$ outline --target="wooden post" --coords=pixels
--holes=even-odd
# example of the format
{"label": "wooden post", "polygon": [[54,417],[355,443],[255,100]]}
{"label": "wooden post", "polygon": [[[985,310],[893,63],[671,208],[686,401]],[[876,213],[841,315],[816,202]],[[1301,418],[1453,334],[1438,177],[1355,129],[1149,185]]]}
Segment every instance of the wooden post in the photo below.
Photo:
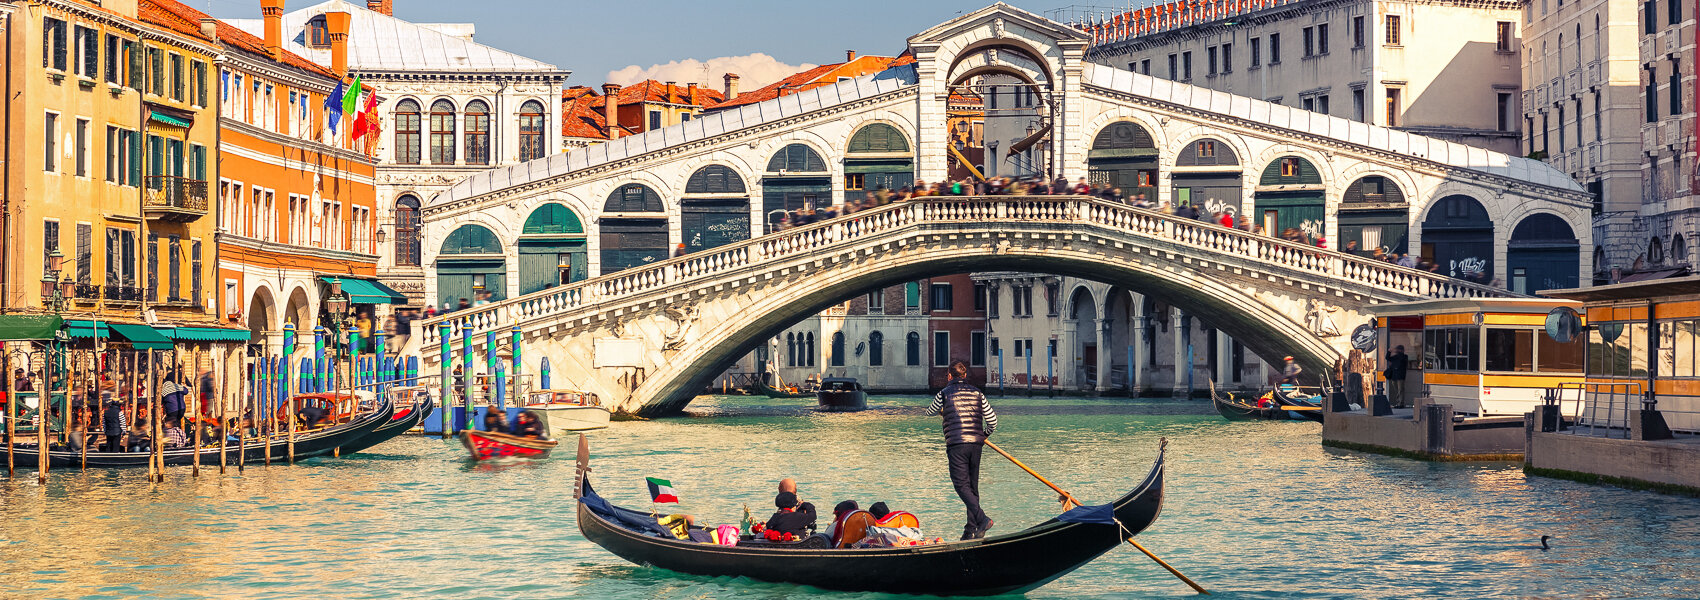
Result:
{"label": "wooden post", "polygon": [[192,459],[192,477],[199,477],[202,424],[201,426],[201,411],[199,383],[199,362],[200,352],[198,348],[191,350],[190,359],[192,370],[196,375],[195,384],[187,395],[191,398],[188,412],[193,420],[194,426],[192,430],[187,432],[190,436],[190,446],[193,450]]}
{"label": "wooden post", "polygon": [[[148,430],[149,434],[153,439],[149,449],[148,471],[147,475],[149,482],[156,482],[158,463],[153,457],[154,451],[159,445],[156,430],[158,418],[157,403],[150,402],[143,406],[149,416],[150,422]],[[145,350],[145,363],[143,372],[148,383],[146,394],[151,398],[156,385],[156,377],[153,367],[153,349]]]}
{"label": "wooden post", "polygon": [[[94,421],[94,416],[99,414],[99,383],[98,378],[99,362],[98,357],[92,350],[89,356],[91,360],[84,372],[88,377],[83,397],[84,419],[81,425],[83,439],[81,444],[80,461],[80,470],[86,471],[86,463],[87,451],[90,440],[90,426]],[[96,402],[94,411],[88,410],[90,398]]]}
{"label": "wooden post", "polygon": [[[285,393],[280,394],[280,400],[287,403],[287,408],[282,416],[287,420],[288,450],[288,460],[290,464],[294,464],[295,456],[296,416],[298,413],[293,397]],[[273,389],[278,389],[274,386],[267,386]]]}
{"label": "wooden post", "polygon": [[216,372],[214,396],[218,401],[217,411],[219,422],[218,434],[219,456],[219,471],[221,475],[226,474],[227,452],[229,433],[228,428],[229,424],[228,415],[227,380],[228,349],[214,354],[211,363]]}
{"label": "wooden post", "polygon": [[253,410],[256,436],[262,441],[264,453],[263,458],[263,466],[268,468],[271,461],[271,435],[275,430],[272,422],[274,418],[267,418],[263,397],[265,390],[262,373],[265,360],[263,355],[255,361],[253,368],[253,375],[249,379],[249,383],[252,388],[251,397],[253,401]]}
{"label": "wooden post", "polygon": [[15,423],[17,416],[17,405],[18,399],[14,387],[14,381],[11,375],[11,352],[6,352],[4,372],[0,372],[0,377],[4,377],[7,402],[6,429],[7,461],[7,475],[9,479],[15,475],[15,456],[16,432]]}
{"label": "wooden post", "polygon": [[52,374],[52,340],[47,340],[43,346],[43,372],[41,389],[38,393],[37,421],[38,463],[38,483],[45,485],[47,481],[50,458],[48,453],[49,439],[48,431],[50,427],[50,408],[53,385]]}

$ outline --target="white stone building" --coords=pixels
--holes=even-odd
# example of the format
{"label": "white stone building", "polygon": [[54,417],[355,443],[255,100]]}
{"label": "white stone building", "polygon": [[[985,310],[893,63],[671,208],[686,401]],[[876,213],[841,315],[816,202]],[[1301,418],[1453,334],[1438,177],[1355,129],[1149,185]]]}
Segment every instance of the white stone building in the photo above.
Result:
{"label": "white stone building", "polygon": [[[412,306],[423,306],[426,296],[420,211],[431,197],[473,173],[548,156],[560,147],[559,105],[561,89],[570,72],[551,65],[474,42],[474,25],[463,23],[418,24],[393,17],[390,0],[372,0],[364,4],[333,0],[284,14],[284,48],[330,66],[330,34],[324,13],[348,12],[348,72],[378,92],[381,133],[376,142],[379,267],[381,281],[408,296]],[[579,266],[576,276],[583,277],[584,228],[581,222],[552,221],[534,226],[563,271]],[[466,290],[456,295],[471,299],[488,290],[494,300],[508,296],[505,285],[464,273],[454,280]],[[230,22],[257,35],[263,33],[261,20],[239,20]],[[556,277],[573,278],[573,272],[560,272]],[[344,115],[344,125],[352,123],[353,115]]]}
{"label": "white stone building", "polygon": [[1595,195],[1595,246],[1592,269],[1596,272],[1630,268],[1648,248],[1648,236],[1635,233],[1647,195],[1643,181],[1643,162],[1652,160],[1643,155],[1642,132],[1645,112],[1638,54],[1643,26],[1634,0],[1584,0],[1565,3],[1531,0],[1523,3],[1523,105],[1524,155],[1543,156],[1548,163],[1569,174]]}
{"label": "white stone building", "polygon": [[1608,253],[1621,247],[1621,254],[1606,257],[1604,269],[1608,279],[1612,268],[1641,272],[1643,278],[1666,276],[1693,265],[1693,251],[1689,242],[1700,229],[1700,173],[1696,173],[1696,152],[1700,150],[1700,130],[1696,130],[1696,59],[1696,5],[1680,0],[1646,0],[1640,3],[1639,14],[1629,9],[1628,15],[1638,16],[1639,42],[1640,99],[1644,117],[1640,120],[1642,197],[1637,215],[1627,226],[1614,221],[1606,232]]}
{"label": "white stone building", "polygon": [[1519,151],[1519,4],[1508,0],[1483,1],[1384,2],[1372,0],[1215,0],[1154,5],[1085,27],[1095,38],[1087,60],[1149,75],[1508,153]]}

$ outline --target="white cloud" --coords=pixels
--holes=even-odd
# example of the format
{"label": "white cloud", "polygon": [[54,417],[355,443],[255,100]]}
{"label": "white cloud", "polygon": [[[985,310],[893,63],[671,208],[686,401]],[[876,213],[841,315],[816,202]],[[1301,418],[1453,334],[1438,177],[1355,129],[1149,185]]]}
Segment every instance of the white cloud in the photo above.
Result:
{"label": "white cloud", "polygon": [[740,91],[750,91],[770,84],[786,76],[818,66],[813,64],[788,65],[764,53],[754,53],[750,55],[713,58],[706,60],[687,59],[643,67],[632,65],[608,73],[606,81],[624,86],[650,79],[661,81],[674,81],[681,85],[695,82],[703,86],[719,89],[724,85],[723,76],[726,72],[740,75]]}

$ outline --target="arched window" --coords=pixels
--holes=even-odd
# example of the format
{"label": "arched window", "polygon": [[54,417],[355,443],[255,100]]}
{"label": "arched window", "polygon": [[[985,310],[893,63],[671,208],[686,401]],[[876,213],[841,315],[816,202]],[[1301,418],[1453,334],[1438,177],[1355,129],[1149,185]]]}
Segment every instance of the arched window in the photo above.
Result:
{"label": "arched window", "polygon": [[396,202],[394,224],[395,222],[395,266],[421,266],[420,202],[415,196],[408,194],[400,197]]}
{"label": "arched window", "polygon": [[847,148],[847,153],[881,153],[906,152],[910,150],[907,138],[897,129],[891,125],[884,123],[873,123],[857,131],[851,138]]}
{"label": "arched window", "polygon": [[807,145],[798,143],[787,145],[772,156],[767,168],[767,172],[825,172],[827,169],[820,155]]}
{"label": "arched window", "polygon": [[421,160],[421,120],[419,104],[411,99],[405,99],[397,103],[394,115],[394,139],[395,143],[394,158],[397,164],[420,164]]}
{"label": "arched window", "polygon": [[534,210],[524,224],[522,232],[526,234],[582,234],[584,231],[581,220],[567,207],[558,203],[546,203]]}
{"label": "arched window", "polygon": [[919,366],[921,363],[921,337],[918,332],[910,331],[906,337],[906,364],[909,366]]}
{"label": "arched window", "polygon": [[621,186],[612,191],[606,200],[599,226],[601,245],[601,273],[605,274],[666,259],[670,255],[668,223],[661,198],[654,190],[645,185],[633,183]]}
{"label": "arched window", "polygon": [[542,158],[546,153],[544,132],[547,124],[547,118],[542,104],[532,99],[521,106],[519,121],[519,160],[524,161]]}
{"label": "arched window", "polygon": [[845,366],[845,361],[844,357],[846,349],[846,343],[845,338],[842,332],[834,332],[831,339],[831,346],[830,350],[831,354],[829,361],[830,366],[840,367]]}
{"label": "arched window", "polygon": [[1664,263],[1664,249],[1660,239],[1655,236],[1649,241],[1646,257],[1648,263],[1657,265]]}
{"label": "arched window", "polygon": [[796,367],[798,363],[798,351],[795,333],[786,333],[787,357],[786,367]]}
{"label": "arched window", "polygon": [[816,367],[816,353],[815,336],[813,332],[805,333],[805,344],[804,361],[808,367]]}
{"label": "arched window", "polygon": [[691,253],[747,239],[750,234],[750,207],[745,182],[739,174],[727,166],[715,164],[705,166],[695,171],[687,182],[684,196],[681,200],[681,241]]}
{"label": "arched window", "polygon": [[431,108],[430,119],[431,132],[430,137],[430,159],[432,164],[453,164],[455,160],[455,125],[456,113],[454,104],[446,99],[441,99],[434,102]]}
{"label": "arched window", "polygon": [[440,253],[444,255],[488,254],[503,254],[502,245],[492,230],[480,225],[469,224],[461,226],[454,231],[444,240]]}
{"label": "arched window", "polygon": [[1687,264],[1689,260],[1688,255],[1688,251],[1684,236],[1680,234],[1674,234],[1670,243],[1670,250],[1669,255],[1672,261],[1678,264]]}
{"label": "arched window", "polygon": [[869,366],[883,366],[883,334],[877,330],[869,334]]}
{"label": "arched window", "polygon": [[489,165],[489,110],[487,104],[480,100],[473,100],[466,105],[464,120],[465,140],[465,163],[471,165]]}

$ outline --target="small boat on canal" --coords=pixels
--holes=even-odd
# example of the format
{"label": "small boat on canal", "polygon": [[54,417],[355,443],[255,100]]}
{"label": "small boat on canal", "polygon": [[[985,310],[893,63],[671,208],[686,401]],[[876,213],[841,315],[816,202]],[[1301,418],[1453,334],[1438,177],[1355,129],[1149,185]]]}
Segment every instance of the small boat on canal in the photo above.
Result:
{"label": "small boat on canal", "polygon": [[394,408],[390,422],[381,425],[366,436],[345,446],[340,450],[339,455],[345,455],[365,450],[394,438],[420,425],[433,411],[430,392],[425,386],[392,387],[387,393],[391,404]]}
{"label": "small boat on canal", "polygon": [[[1111,503],[1116,520],[1122,526],[1049,520],[1021,531],[974,540],[914,546],[849,549],[828,548],[830,543],[815,535],[796,543],[769,543],[747,538],[732,546],[684,541],[671,536],[648,510],[633,510],[612,505],[592,489],[582,461],[577,495],[577,519],[581,531],[588,540],[631,562],[689,574],[713,577],[739,577],[812,586],[831,590],[951,596],[1016,594],[1035,589],[1088,563],[1149,527],[1160,513],[1164,489],[1164,460],[1162,451],[1142,483]],[[581,444],[581,462],[586,451]]]}
{"label": "small boat on canal", "polygon": [[501,433],[468,429],[461,433],[462,442],[471,453],[474,460],[486,460],[502,458],[529,458],[536,459],[547,458],[551,452],[558,444],[558,440],[517,436]]}
{"label": "small boat on canal", "polygon": [[822,380],[817,391],[817,402],[820,410],[831,412],[848,412],[865,410],[867,407],[865,391],[857,380],[853,378],[828,377]]}
{"label": "small boat on canal", "polygon": [[594,393],[572,390],[556,389],[532,392],[528,398],[528,403],[524,408],[540,416],[551,437],[562,438],[573,432],[608,428],[611,418],[611,411],[602,405],[598,396]]}
{"label": "small boat on canal", "polygon": [[1321,421],[1323,412],[1319,401],[1313,405],[1302,399],[1296,399],[1278,390],[1269,391],[1256,400],[1247,400],[1236,398],[1232,393],[1217,391],[1212,382],[1211,389],[1212,403],[1219,414],[1229,420],[1310,420]]}
{"label": "small boat on canal", "polygon": [[[379,427],[391,421],[394,404],[382,401],[370,410],[353,414],[346,422],[297,431],[293,437],[293,459],[300,460],[321,456],[344,454],[343,448],[356,444]],[[222,448],[216,445],[193,448],[166,449],[162,453],[165,466],[192,465],[198,453],[200,465],[217,465],[222,451],[228,464],[247,464],[290,460],[291,438],[286,432],[278,431],[267,436],[250,438],[245,442],[227,441]],[[152,452],[108,452],[91,450],[85,454],[76,450],[50,448],[48,454],[50,468],[95,467],[146,467],[152,456]],[[19,466],[33,467],[38,464],[38,448],[33,444],[14,444],[14,458]]]}

